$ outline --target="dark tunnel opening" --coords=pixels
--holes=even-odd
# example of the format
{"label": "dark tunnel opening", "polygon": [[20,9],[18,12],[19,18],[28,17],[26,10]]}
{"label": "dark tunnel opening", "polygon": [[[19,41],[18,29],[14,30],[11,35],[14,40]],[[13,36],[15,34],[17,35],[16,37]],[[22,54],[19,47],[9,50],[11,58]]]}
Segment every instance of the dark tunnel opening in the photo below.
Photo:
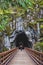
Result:
{"label": "dark tunnel opening", "polygon": [[29,39],[25,33],[24,31],[19,31],[17,34],[15,39],[15,43],[16,47],[20,47],[21,44],[23,47],[23,48],[26,47],[32,48],[32,44],[29,40]]}

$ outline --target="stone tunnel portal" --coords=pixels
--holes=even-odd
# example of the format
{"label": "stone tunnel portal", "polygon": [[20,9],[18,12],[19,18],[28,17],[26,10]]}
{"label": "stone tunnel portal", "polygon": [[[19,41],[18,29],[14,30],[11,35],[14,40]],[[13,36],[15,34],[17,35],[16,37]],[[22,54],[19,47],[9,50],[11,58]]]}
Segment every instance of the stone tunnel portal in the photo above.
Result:
{"label": "stone tunnel portal", "polygon": [[32,48],[32,44],[29,40],[29,39],[25,33],[24,31],[19,31],[16,36],[15,41],[15,43],[16,47],[20,47],[21,44],[23,47],[27,47]]}

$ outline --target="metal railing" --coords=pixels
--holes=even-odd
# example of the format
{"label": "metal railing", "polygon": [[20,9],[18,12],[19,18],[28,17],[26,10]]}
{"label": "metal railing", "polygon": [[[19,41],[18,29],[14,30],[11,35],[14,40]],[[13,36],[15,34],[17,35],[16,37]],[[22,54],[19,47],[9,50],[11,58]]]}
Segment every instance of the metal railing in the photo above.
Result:
{"label": "metal railing", "polygon": [[43,65],[43,53],[35,50],[33,50],[29,48],[25,48],[25,49],[28,54],[34,61],[37,65]]}
{"label": "metal railing", "polygon": [[7,65],[14,56],[16,53],[17,52],[17,48],[4,52],[0,53],[0,65]]}

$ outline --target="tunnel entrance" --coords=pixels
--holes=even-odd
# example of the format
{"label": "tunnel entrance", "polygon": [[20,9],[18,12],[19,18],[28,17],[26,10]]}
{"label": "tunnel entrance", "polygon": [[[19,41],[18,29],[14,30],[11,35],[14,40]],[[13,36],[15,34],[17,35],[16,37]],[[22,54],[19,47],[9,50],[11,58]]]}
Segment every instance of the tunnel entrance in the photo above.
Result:
{"label": "tunnel entrance", "polygon": [[26,47],[32,48],[32,44],[29,40],[29,39],[25,33],[24,31],[20,31],[16,34],[15,43],[16,47],[20,47],[21,44],[23,48]]}

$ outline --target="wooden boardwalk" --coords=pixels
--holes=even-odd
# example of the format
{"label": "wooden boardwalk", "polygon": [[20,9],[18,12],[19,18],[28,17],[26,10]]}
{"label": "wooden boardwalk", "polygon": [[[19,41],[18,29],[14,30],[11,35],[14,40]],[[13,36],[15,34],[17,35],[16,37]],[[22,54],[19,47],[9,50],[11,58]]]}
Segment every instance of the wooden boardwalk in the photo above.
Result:
{"label": "wooden boardwalk", "polygon": [[29,57],[25,50],[21,50],[23,51],[19,50],[15,56],[8,65],[36,65],[33,60]]}

